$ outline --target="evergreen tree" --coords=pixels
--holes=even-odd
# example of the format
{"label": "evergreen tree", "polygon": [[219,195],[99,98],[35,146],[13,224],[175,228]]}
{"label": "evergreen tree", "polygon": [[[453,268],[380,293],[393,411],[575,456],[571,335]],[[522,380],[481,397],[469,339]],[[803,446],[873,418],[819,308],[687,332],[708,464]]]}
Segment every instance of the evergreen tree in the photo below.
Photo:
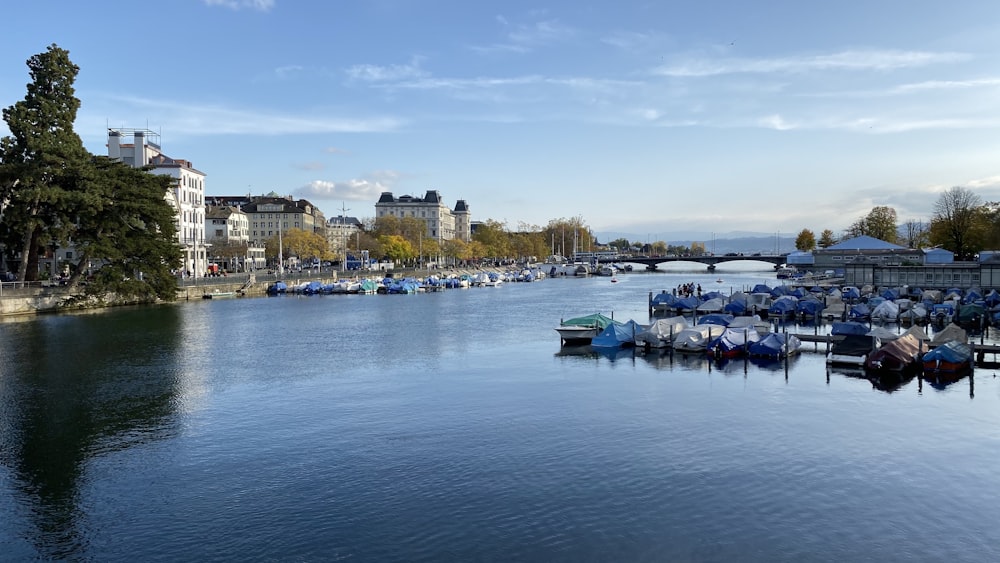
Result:
{"label": "evergreen tree", "polygon": [[[72,287],[89,269],[95,281],[87,287],[91,293],[111,291],[147,299],[174,300],[178,283],[171,271],[181,266],[181,252],[176,240],[176,219],[173,207],[164,199],[172,180],[169,176],[153,174],[104,157],[95,157],[89,161],[88,172],[81,184],[84,188],[72,227],[67,231],[68,239],[79,255],[70,282]],[[90,266],[97,263],[96,273]]]}
{"label": "evergreen tree", "polygon": [[25,99],[2,111],[11,134],[0,140],[0,200],[3,204],[1,209],[0,238],[8,256],[21,258],[17,275],[19,281],[37,280],[39,252],[63,236],[59,231],[73,221],[74,209],[78,203],[79,192],[73,193],[87,164],[88,154],[73,127],[80,104],[74,93],[73,83],[80,69],[69,60],[69,52],[52,44],[46,52],[34,55],[27,62],[32,82],[27,85]]}
{"label": "evergreen tree", "polygon": [[821,233],[818,245],[821,248],[827,248],[832,245],[836,243],[833,231],[829,229],[824,229]]}

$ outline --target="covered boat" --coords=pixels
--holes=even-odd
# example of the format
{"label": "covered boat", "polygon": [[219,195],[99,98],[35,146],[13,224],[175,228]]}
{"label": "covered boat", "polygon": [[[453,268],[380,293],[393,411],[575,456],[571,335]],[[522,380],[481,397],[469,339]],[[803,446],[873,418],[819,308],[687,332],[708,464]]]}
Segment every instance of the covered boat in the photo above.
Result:
{"label": "covered boat", "polygon": [[590,343],[592,339],[603,331],[609,325],[615,322],[611,318],[599,313],[573,318],[561,321],[559,326],[555,329],[559,334],[563,344],[579,344]]}
{"label": "covered boat", "polygon": [[876,337],[863,335],[849,334],[844,336],[839,340],[834,341],[827,356],[827,363],[831,365],[841,365],[857,367],[863,367],[869,354],[879,347],[881,343]]}
{"label": "covered boat", "polygon": [[873,352],[869,354],[864,365],[867,371],[878,372],[903,372],[918,367],[924,349],[923,342],[910,333],[905,333],[899,337],[883,345]]}
{"label": "covered boat", "polygon": [[946,373],[960,373],[971,369],[973,353],[971,347],[966,342],[951,340],[937,346],[923,355],[921,359],[925,374]]}
{"label": "covered boat", "polygon": [[788,318],[794,315],[797,309],[798,303],[798,298],[790,295],[785,295],[779,297],[773,301],[768,311],[768,317],[777,318],[781,319]]}
{"label": "covered boat", "polygon": [[709,355],[718,358],[730,358],[743,356],[747,353],[750,345],[762,339],[757,331],[749,327],[745,327],[737,329],[727,327],[722,333],[707,344],[706,350]]}
{"label": "covered boat", "polygon": [[676,335],[672,344],[673,348],[678,351],[685,352],[703,352],[706,348],[709,342],[716,336],[720,335],[726,328],[718,325],[697,325],[686,328]]}
{"label": "covered boat", "polygon": [[670,346],[675,336],[689,326],[688,320],[682,316],[676,316],[667,318],[658,319],[643,330],[637,333],[635,337],[637,346],[644,346],[650,348],[665,348]]}
{"label": "covered boat", "polygon": [[644,327],[632,320],[625,323],[612,322],[602,331],[596,336],[591,339],[591,348],[620,348],[634,346],[636,334],[642,331]]}
{"label": "covered boat", "polygon": [[887,300],[880,303],[872,309],[870,316],[872,321],[885,323],[897,321],[900,313],[900,309],[897,303],[891,300]]}
{"label": "covered boat", "polygon": [[749,345],[749,354],[753,357],[777,359],[784,358],[792,355],[798,352],[801,346],[801,340],[793,334],[783,333],[769,333],[758,341]]}

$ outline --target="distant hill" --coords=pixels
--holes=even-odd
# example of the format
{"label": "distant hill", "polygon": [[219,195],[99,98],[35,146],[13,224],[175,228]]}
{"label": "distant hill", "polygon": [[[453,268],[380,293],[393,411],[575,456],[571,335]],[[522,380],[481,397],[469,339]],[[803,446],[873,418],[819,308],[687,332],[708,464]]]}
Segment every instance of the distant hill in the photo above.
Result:
{"label": "distant hill", "polygon": [[[654,237],[650,237],[649,242],[663,241],[670,245],[679,245],[691,247],[692,242],[704,243],[706,251],[716,254],[725,254],[731,252],[750,254],[757,252],[766,253],[788,253],[795,250],[795,236],[778,236],[747,232],[735,232],[725,233],[722,237],[718,232],[712,239],[712,233],[698,233],[684,232],[682,233],[659,233]],[[606,244],[611,241],[624,238],[634,243],[646,244],[648,235],[640,235],[632,233],[610,232],[601,232],[594,235],[601,244]]]}

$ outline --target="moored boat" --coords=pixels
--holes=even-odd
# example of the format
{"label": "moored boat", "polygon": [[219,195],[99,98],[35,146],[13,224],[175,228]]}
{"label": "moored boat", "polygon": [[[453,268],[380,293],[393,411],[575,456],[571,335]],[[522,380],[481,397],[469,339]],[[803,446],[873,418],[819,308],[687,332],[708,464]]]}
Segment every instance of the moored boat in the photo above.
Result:
{"label": "moored boat", "polygon": [[583,344],[590,343],[594,337],[601,333],[607,326],[614,322],[611,318],[599,313],[568,319],[560,321],[559,326],[555,329],[559,334],[563,345],[572,344]]}
{"label": "moored boat", "polygon": [[921,359],[925,374],[937,374],[941,373],[950,374],[962,373],[971,369],[973,355],[971,347],[965,342],[954,340],[938,345],[923,355]]}

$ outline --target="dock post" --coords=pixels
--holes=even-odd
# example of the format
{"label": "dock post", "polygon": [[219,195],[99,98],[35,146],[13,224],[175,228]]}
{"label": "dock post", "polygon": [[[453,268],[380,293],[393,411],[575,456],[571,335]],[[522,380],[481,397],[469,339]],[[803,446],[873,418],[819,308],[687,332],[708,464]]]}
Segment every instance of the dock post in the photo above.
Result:
{"label": "dock post", "polygon": [[651,290],[648,295],[648,314],[651,318],[653,315],[653,304],[652,306],[653,293]]}

